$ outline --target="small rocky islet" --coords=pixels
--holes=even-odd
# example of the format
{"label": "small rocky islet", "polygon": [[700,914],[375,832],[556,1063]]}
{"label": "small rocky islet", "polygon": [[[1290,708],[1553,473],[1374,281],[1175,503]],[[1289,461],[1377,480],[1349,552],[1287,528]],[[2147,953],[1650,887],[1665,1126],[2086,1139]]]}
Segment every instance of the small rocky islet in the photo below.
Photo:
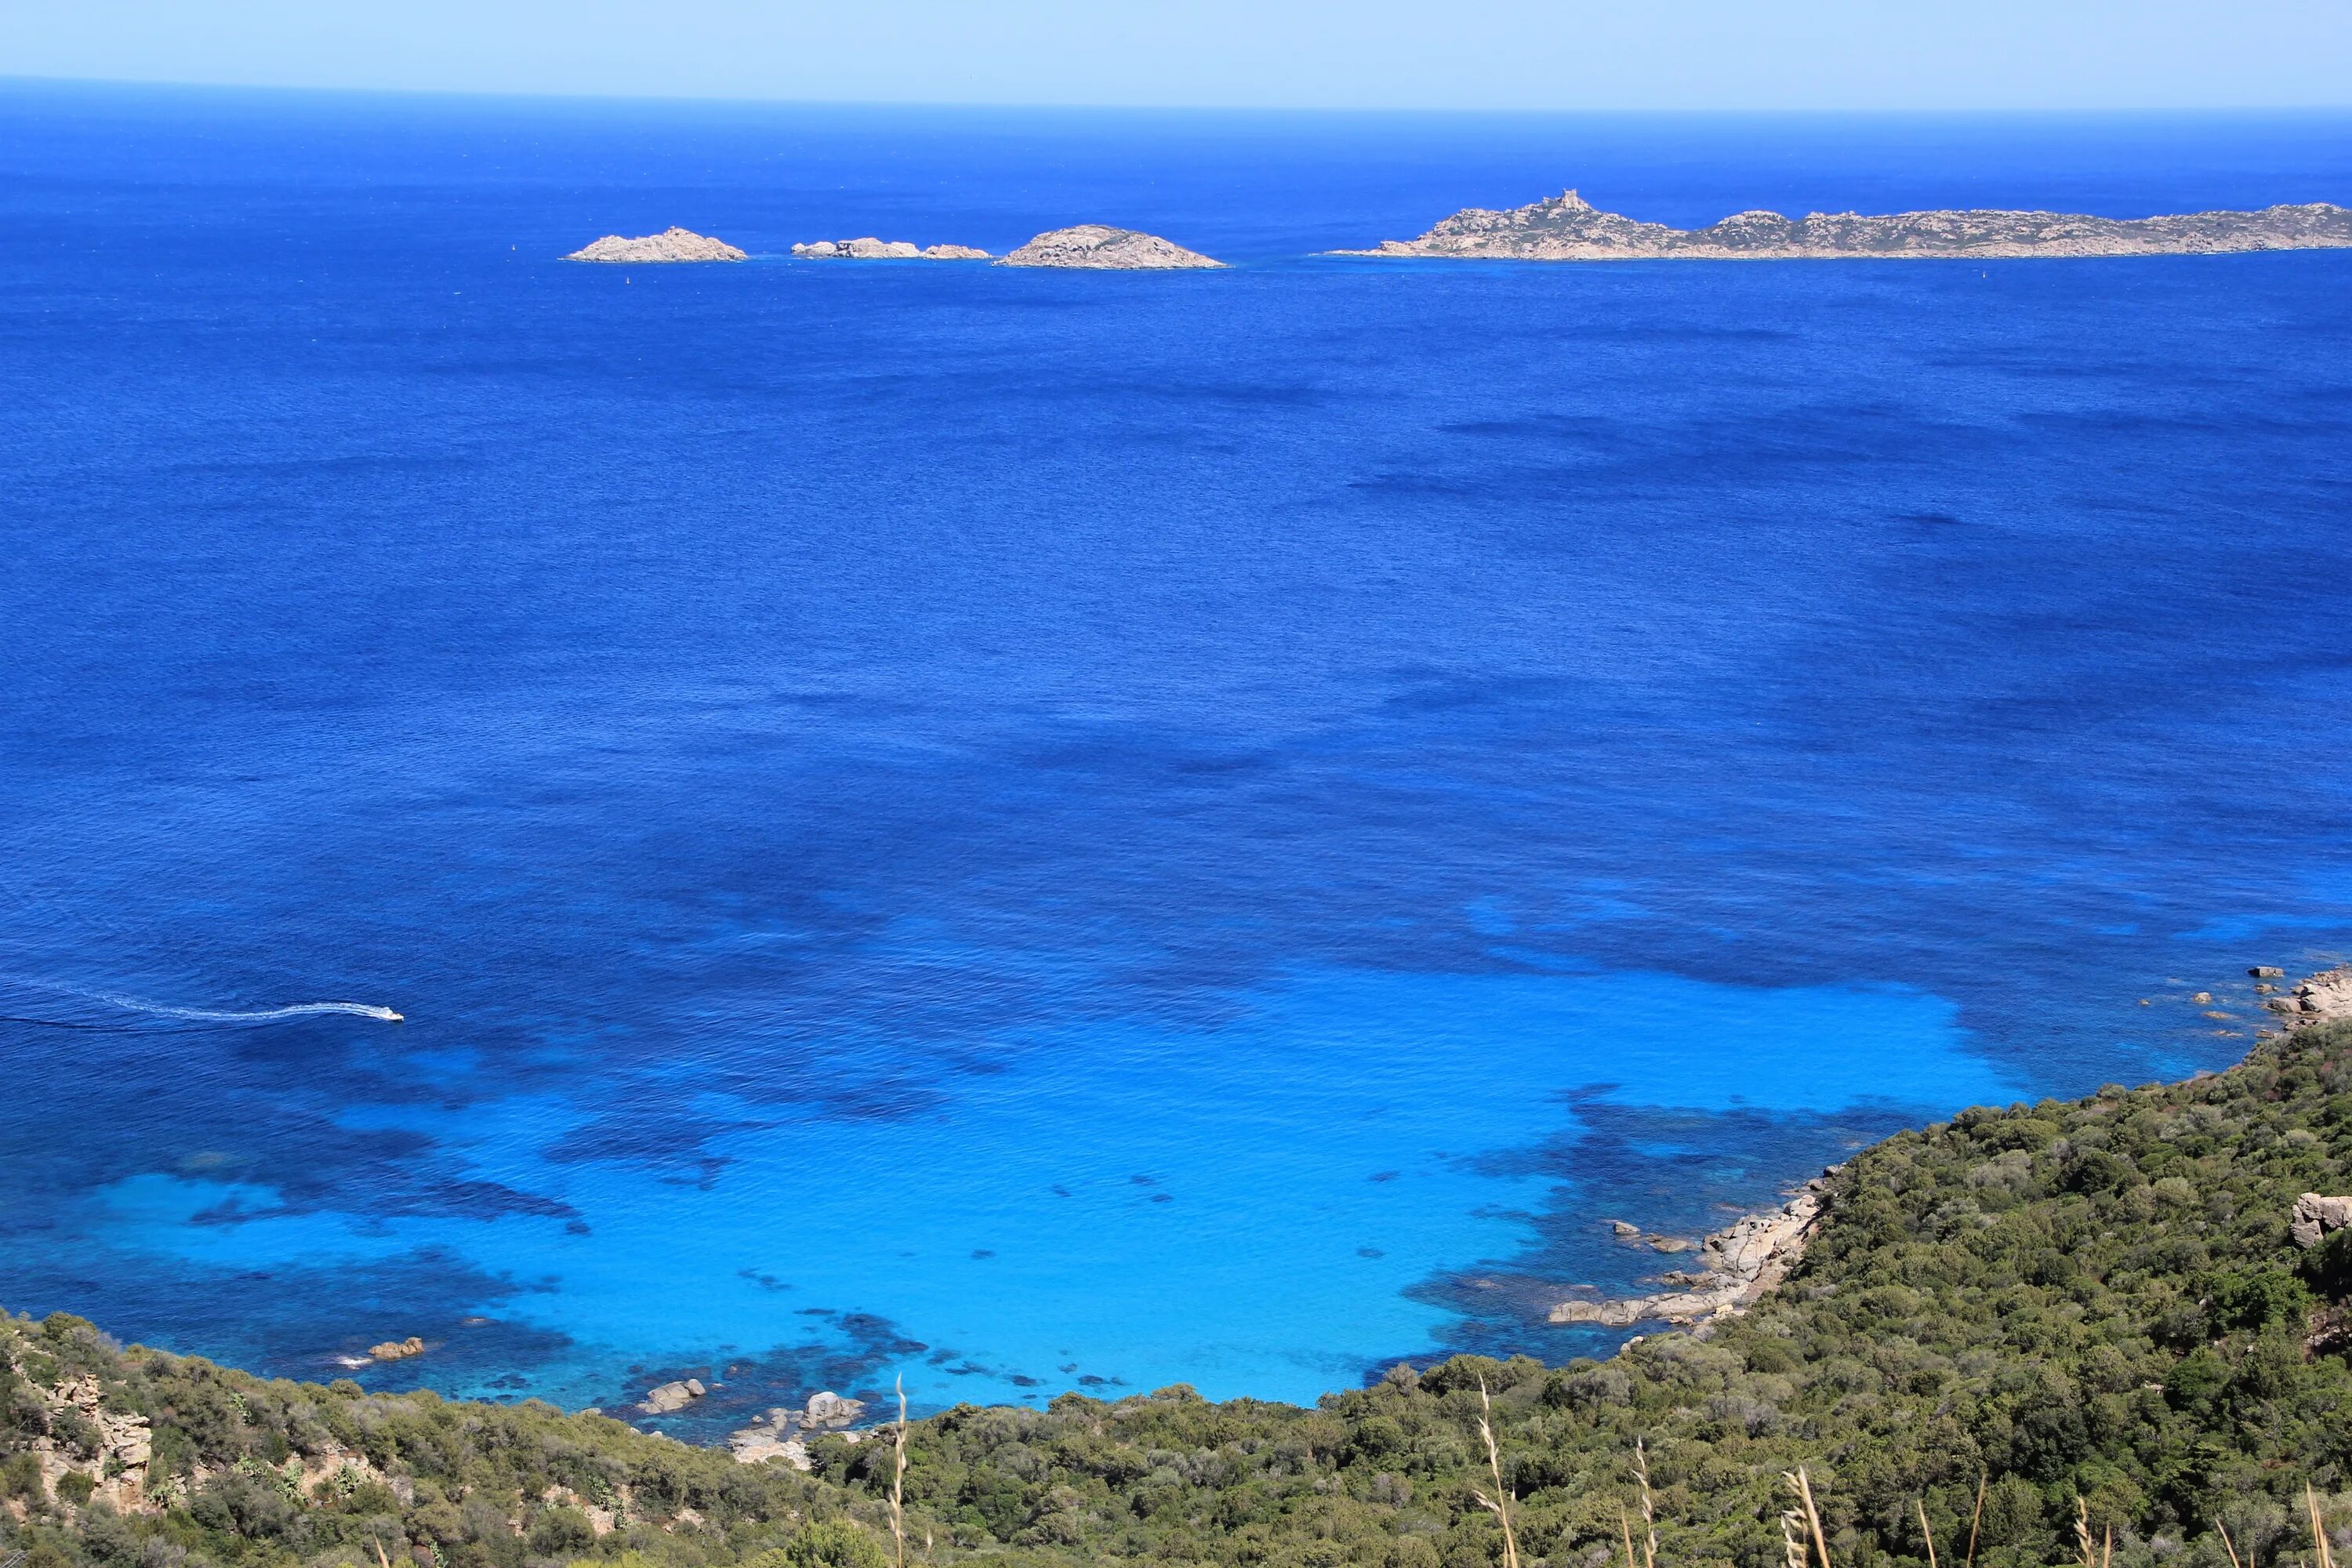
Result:
{"label": "small rocky islet", "polygon": [[857,238],[796,243],[791,248],[793,257],[806,258],[969,260],[990,260],[990,252],[975,247],[949,244],[921,247],[908,241],[884,241],[870,236]]}
{"label": "small rocky islet", "polygon": [[[1168,270],[1221,268],[1226,264],[1142,231],[1090,224],[1044,232],[1001,258],[982,248],[950,244],[919,246],[910,241],[886,241],[874,237],[794,243],[790,253],[802,259],[913,260],[992,260],[999,266],[1104,270]],[[748,253],[724,241],[675,226],[662,234],[634,238],[608,235],[565,257],[567,260],[608,263],[657,263],[746,260]]]}
{"label": "small rocky islet", "polygon": [[1150,234],[1100,225],[1086,224],[1042,233],[999,260],[998,265],[1010,267],[1138,270],[1211,269],[1223,268],[1226,264]]}
{"label": "small rocky islet", "polygon": [[1000,258],[976,247],[940,244],[924,247],[905,241],[887,242],[872,237],[794,244],[792,255],[805,258],[986,260],[1005,267],[1109,270],[1171,270],[1223,268],[1223,263],[1151,234],[1089,223],[1043,233]]}
{"label": "small rocky islet", "polygon": [[748,259],[747,252],[721,240],[674,226],[660,234],[632,238],[615,235],[606,235],[564,258],[568,260],[604,263],[674,263],[719,261],[739,262]]}

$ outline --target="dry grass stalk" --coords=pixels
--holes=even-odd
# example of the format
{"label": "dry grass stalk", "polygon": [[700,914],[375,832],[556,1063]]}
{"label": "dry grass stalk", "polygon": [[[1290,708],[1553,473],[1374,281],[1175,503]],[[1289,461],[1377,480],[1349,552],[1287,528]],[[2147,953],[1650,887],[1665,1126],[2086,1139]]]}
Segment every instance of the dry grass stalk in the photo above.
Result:
{"label": "dry grass stalk", "polygon": [[379,1560],[382,1568],[390,1568],[389,1561],[381,1539],[371,1536],[371,1542],[373,1546]]}
{"label": "dry grass stalk", "polygon": [[1805,1468],[1801,1466],[1792,1474],[1785,1472],[1783,1478],[1791,1491],[1801,1501],[1822,1568],[1831,1568],[1831,1558],[1810,1486],[1809,1477]]}
{"label": "dry grass stalk", "polygon": [[1917,1510],[1927,1550],[1929,1568],[1937,1568],[1932,1531],[1922,1499],[1917,1500]]}
{"label": "dry grass stalk", "polygon": [[1634,1555],[1629,1519],[1625,1510],[1621,1506],[1621,1531],[1625,1555],[1626,1568],[1638,1568]]}
{"label": "dry grass stalk", "polygon": [[2326,1531],[2321,1509],[2314,1490],[2307,1482],[2305,1491],[2306,1506],[2310,1521],[2318,1568],[2334,1568],[2331,1547]]}
{"label": "dry grass stalk", "polygon": [[1787,1568],[1809,1568],[1809,1549],[1804,1538],[1801,1515],[1794,1510],[1787,1510],[1780,1515],[1784,1546],[1784,1562]]}
{"label": "dry grass stalk", "polygon": [[907,1556],[903,1501],[903,1484],[907,1466],[908,1406],[902,1374],[896,1381],[898,1414],[895,1435],[895,1467],[891,1500],[891,1525],[894,1541],[896,1568],[906,1568]]}
{"label": "dry grass stalk", "polygon": [[1979,1531],[1988,1489],[1989,1475],[1980,1471],[1979,1485],[1971,1521],[1966,1563],[1966,1568],[1973,1568],[1973,1563],[1978,1542]]}
{"label": "dry grass stalk", "polygon": [[2105,1526],[2101,1562],[2101,1568],[2111,1568],[2113,1536],[2113,1526],[2111,1521]]}
{"label": "dry grass stalk", "polygon": [[2077,1518],[2074,1528],[2078,1556],[2082,1568],[2098,1568],[2095,1553],[2093,1537],[2088,1524],[2086,1501],[2077,1495]]}
{"label": "dry grass stalk", "polygon": [[2233,1568],[2244,1568],[2241,1562],[2228,1535],[2225,1525],[2217,1516],[2214,1526]]}
{"label": "dry grass stalk", "polygon": [[1636,1437],[1635,1470],[1640,1490],[1642,1512],[1645,1522],[1644,1560],[1647,1568],[1655,1568],[1657,1541],[1654,1500],[1647,1470],[1645,1449],[1643,1439]]}
{"label": "dry grass stalk", "polygon": [[1491,1399],[1482,1376],[1478,1383],[1483,1410],[1478,1425],[1488,1456],[1496,1495],[1490,1499],[1485,1493],[1475,1491],[1473,1495],[1498,1519],[1503,1532],[1505,1548],[1504,1568],[1521,1568],[1508,1507],[1509,1496],[1501,1475],[1498,1448],[1491,1425]]}

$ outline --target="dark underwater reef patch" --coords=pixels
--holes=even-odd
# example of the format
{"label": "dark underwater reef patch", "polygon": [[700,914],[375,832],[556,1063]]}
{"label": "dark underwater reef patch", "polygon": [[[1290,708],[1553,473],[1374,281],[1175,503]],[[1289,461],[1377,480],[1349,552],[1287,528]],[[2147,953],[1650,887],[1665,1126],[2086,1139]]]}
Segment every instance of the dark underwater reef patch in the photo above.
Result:
{"label": "dark underwater reef patch", "polygon": [[[108,1318],[126,1337],[255,1369],[268,1375],[310,1380],[352,1377],[371,1387],[458,1386],[547,1363],[570,1348],[567,1336],[499,1317],[499,1306],[545,1288],[484,1271],[448,1250],[425,1247],[387,1258],[321,1268],[293,1264],[246,1269],[220,1269],[84,1246],[60,1260],[47,1253],[0,1255],[0,1287],[10,1300],[37,1310],[68,1303]],[[432,1345],[430,1358],[347,1367],[343,1359],[363,1358],[368,1345],[414,1334]]]}
{"label": "dark underwater reef patch", "polygon": [[[38,1103],[19,1096],[0,1106],[0,1185],[13,1199],[1,1226],[53,1224],[91,1193],[130,1178],[156,1173],[269,1192],[268,1204],[228,1193],[205,1212],[210,1223],[331,1210],[376,1216],[423,1215],[488,1220],[509,1216],[569,1218],[575,1211],[561,1200],[478,1178],[428,1134],[409,1128],[346,1126],[338,1113],[351,1105],[397,1105],[445,1099],[406,1077],[349,1022],[304,1019],[108,1053],[103,1073],[56,1072],[56,1042],[42,1031],[0,1023],[0,1076],[44,1086]],[[120,1114],[126,1101],[143,1107],[141,1115]],[[103,1139],[86,1134],[95,1125],[110,1130]]]}
{"label": "dark underwater reef patch", "polygon": [[711,1140],[735,1133],[761,1131],[775,1125],[768,1121],[724,1119],[643,1099],[624,1110],[600,1116],[571,1129],[543,1150],[541,1156],[554,1163],[611,1163],[657,1172],[664,1179],[709,1190],[733,1157],[712,1152],[707,1146]]}
{"label": "dark underwater reef patch", "polygon": [[[828,1391],[861,1399],[878,1412],[889,1388],[877,1377],[881,1368],[924,1353],[933,1348],[905,1334],[894,1322],[875,1314],[803,1309],[803,1315],[824,1321],[831,1334],[739,1355],[719,1349],[701,1361],[640,1363],[628,1368],[626,1385],[614,1389],[601,1405],[606,1414],[642,1428],[704,1443],[718,1443],[730,1432],[761,1419],[775,1406],[801,1407],[814,1392]],[[709,1392],[681,1409],[656,1415],[635,1408],[650,1388],[688,1376],[701,1381]]]}

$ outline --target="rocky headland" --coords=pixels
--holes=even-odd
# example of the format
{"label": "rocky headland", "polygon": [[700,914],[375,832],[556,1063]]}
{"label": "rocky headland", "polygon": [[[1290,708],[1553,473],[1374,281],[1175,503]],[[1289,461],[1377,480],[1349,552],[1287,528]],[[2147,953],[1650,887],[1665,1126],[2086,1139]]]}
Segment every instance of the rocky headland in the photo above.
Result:
{"label": "rocky headland", "polygon": [[1152,235],[1099,225],[1081,225],[1041,234],[995,262],[999,266],[1105,269],[1189,269],[1223,268],[1225,264]]}
{"label": "rocky headland", "polygon": [[806,258],[968,260],[990,260],[990,252],[976,247],[945,244],[919,247],[908,241],[886,242],[871,237],[796,243],[792,247],[793,256]]}
{"label": "rocky headland", "polygon": [[2036,211],[1925,211],[1880,216],[1815,213],[1796,220],[1765,209],[1736,214],[1703,229],[1685,230],[1597,209],[1571,191],[1507,212],[1470,207],[1447,217],[1414,240],[1384,242],[1373,249],[1333,254],[1408,257],[1548,260],[1965,258],[1970,259],[2195,254],[2352,247],[2352,209],[2324,203],[2273,206],[2254,212],[2220,211],[2125,220]]}
{"label": "rocky headland", "polygon": [[747,260],[747,252],[723,241],[674,226],[661,234],[633,238],[608,234],[564,258],[568,260],[610,263],[657,263]]}
{"label": "rocky headland", "polygon": [[[1745,1312],[1797,1266],[1824,1211],[1825,1199],[1841,1167],[1833,1165],[1802,1185],[1778,1209],[1750,1214],[1697,1243],[1703,1266],[1696,1270],[1671,1270],[1657,1277],[1662,1291],[1633,1297],[1572,1296],[1549,1309],[1550,1322],[1623,1327],[1656,1321],[1705,1336],[1715,1323]],[[2285,972],[2277,966],[2257,965],[2247,971],[2278,1025],[2265,1038],[2352,1019],[2352,963],[2313,973],[2290,988],[2281,985]],[[2307,1249],[2334,1229],[2352,1226],[2352,1198],[2305,1194],[2296,1205],[2292,1230],[2295,1244]],[[1649,1232],[1622,1219],[1609,1222],[1618,1241],[1668,1255],[1691,1250],[1690,1239]],[[2202,1005],[2212,1000],[2209,992],[2198,992],[2191,1000]]]}
{"label": "rocky headland", "polygon": [[[1671,1271],[1659,1279],[1669,1289],[1642,1297],[1612,1299],[1570,1299],[1553,1307],[1548,1316],[1553,1323],[1588,1322],[1620,1328],[1650,1320],[1702,1330],[1715,1319],[1739,1314],[1780,1281],[1801,1258],[1822,1210],[1824,1196],[1837,1166],[1810,1181],[1777,1210],[1747,1215],[1700,1242],[1701,1269]],[[1611,1222],[1620,1238],[1668,1253],[1690,1250],[1686,1239],[1644,1234],[1622,1221]]]}

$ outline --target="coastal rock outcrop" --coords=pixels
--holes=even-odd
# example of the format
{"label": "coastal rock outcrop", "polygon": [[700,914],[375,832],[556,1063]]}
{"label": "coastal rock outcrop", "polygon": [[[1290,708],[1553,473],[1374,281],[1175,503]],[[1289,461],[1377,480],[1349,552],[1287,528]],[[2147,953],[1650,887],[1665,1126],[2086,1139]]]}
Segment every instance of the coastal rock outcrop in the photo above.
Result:
{"label": "coastal rock outcrop", "polygon": [[2291,994],[2269,996],[2263,1004],[2288,1031],[2346,1018],[2352,1018],[2352,964],[2344,964],[2311,975],[2294,988]]}
{"label": "coastal rock outcrop", "polygon": [[[730,1433],[726,1442],[739,1462],[756,1465],[778,1458],[804,1473],[813,1467],[804,1441],[807,1435],[844,1429],[858,1419],[866,1409],[866,1402],[824,1390],[812,1395],[798,1412],[785,1405],[772,1408],[764,1418]],[[843,1435],[854,1442],[858,1434],[846,1432]]]}
{"label": "coastal rock outcrop", "polygon": [[792,247],[792,255],[805,258],[981,260],[990,259],[990,252],[976,247],[942,244],[922,247],[905,241],[886,242],[871,237],[857,238],[796,243]]}
{"label": "coastal rock outcrop", "polygon": [[[1662,1281],[1676,1289],[1639,1298],[1567,1300],[1553,1307],[1548,1317],[1554,1323],[1587,1322],[1619,1328],[1652,1319],[1683,1326],[1698,1325],[1743,1311],[1786,1275],[1801,1256],[1821,1215],[1831,1171],[1809,1182],[1776,1211],[1749,1215],[1705,1238],[1701,1246],[1703,1269],[1664,1275]],[[1622,1240],[1631,1227],[1619,1221],[1612,1224]],[[1654,1247],[1656,1238],[1642,1237],[1642,1240]]]}
{"label": "coastal rock outcrop", "polygon": [[824,1429],[848,1426],[865,1412],[866,1402],[824,1390],[811,1396],[799,1417],[799,1426],[808,1429]]}
{"label": "coastal rock outcrop", "polygon": [[2314,1193],[2306,1193],[2298,1197],[2290,1225],[2290,1236],[2297,1247],[2307,1249],[2317,1245],[2328,1233],[2352,1226],[2352,1196],[2327,1196]]}
{"label": "coastal rock outcrop", "polygon": [[747,252],[723,241],[674,226],[661,234],[631,238],[608,234],[564,258],[568,260],[611,263],[654,263],[747,260]]}
{"label": "coastal rock outcrop", "polygon": [[[152,1450],[151,1424],[145,1416],[108,1408],[99,1378],[86,1375],[61,1379],[53,1391],[32,1386],[30,1393],[51,1432],[31,1438],[28,1446],[39,1473],[44,1495],[53,1494],[65,1475],[77,1470],[95,1480],[91,1497],[102,1499],[122,1513],[140,1510],[147,1501],[144,1489]],[[90,1438],[86,1455],[58,1434],[77,1426]],[[0,1359],[0,1367],[19,1371]]]}
{"label": "coastal rock outcrop", "polygon": [[806,1473],[814,1468],[804,1444],[793,1430],[793,1413],[782,1407],[776,1407],[764,1419],[731,1432],[726,1440],[730,1450],[740,1464],[757,1465],[779,1458],[793,1468]]}
{"label": "coastal rock outcrop", "polygon": [[1099,225],[1081,225],[1041,234],[995,262],[999,266],[1105,269],[1189,269],[1223,268],[1225,264],[1152,235]]}
{"label": "coastal rock outcrop", "polygon": [[2273,206],[2254,212],[2218,211],[2126,220],[2040,211],[1941,210],[1876,216],[1814,213],[1797,220],[1764,209],[1742,212],[1695,231],[1636,220],[1596,208],[1573,191],[1507,212],[1470,207],[1445,218],[1413,241],[1386,241],[1373,249],[1334,254],[1545,260],[1937,258],[1991,258],[2223,253],[2274,249],[2352,247],[2352,210],[2325,203]]}
{"label": "coastal rock outcrop", "polygon": [[370,1346],[367,1352],[370,1359],[376,1362],[389,1362],[404,1359],[423,1353],[427,1347],[421,1337],[413,1335],[400,1341],[387,1341]]}

